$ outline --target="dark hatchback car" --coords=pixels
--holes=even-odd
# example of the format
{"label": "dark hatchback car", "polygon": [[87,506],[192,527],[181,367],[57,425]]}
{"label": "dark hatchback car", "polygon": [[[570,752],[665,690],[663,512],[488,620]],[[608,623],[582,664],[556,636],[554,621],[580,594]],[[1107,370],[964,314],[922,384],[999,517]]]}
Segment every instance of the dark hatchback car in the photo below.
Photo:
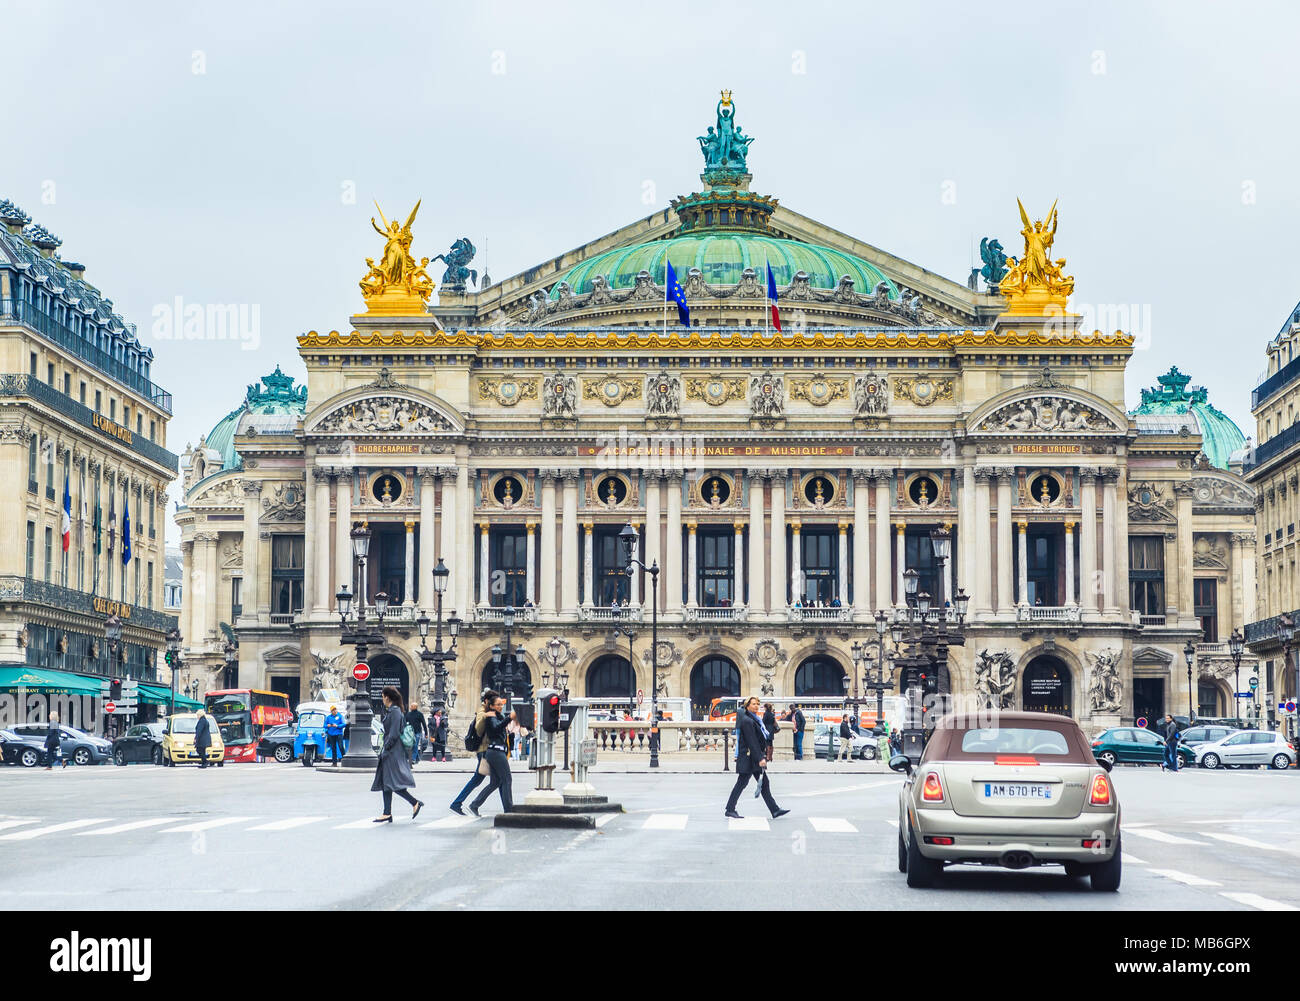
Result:
{"label": "dark hatchback car", "polygon": [[257,747],[257,754],[263,758],[272,758],[278,762],[285,763],[293,761],[295,756],[294,747],[297,730],[296,724],[284,724],[267,730],[259,741]]}
{"label": "dark hatchback car", "polygon": [[35,767],[44,762],[45,754],[43,739],[18,734],[11,730],[0,730],[0,757],[4,764],[21,765],[27,767]]}
{"label": "dark hatchback car", "polygon": [[[62,758],[73,764],[85,765],[106,763],[110,758],[111,743],[105,739],[68,726],[60,726],[60,745]],[[19,736],[38,738],[43,747],[49,728],[47,723],[21,725],[11,729]]]}
{"label": "dark hatchback car", "polygon": [[131,763],[150,763],[158,765],[163,764],[162,744],[164,728],[162,723],[149,723],[130,727],[125,734],[113,742],[112,757],[115,765],[125,765]]}

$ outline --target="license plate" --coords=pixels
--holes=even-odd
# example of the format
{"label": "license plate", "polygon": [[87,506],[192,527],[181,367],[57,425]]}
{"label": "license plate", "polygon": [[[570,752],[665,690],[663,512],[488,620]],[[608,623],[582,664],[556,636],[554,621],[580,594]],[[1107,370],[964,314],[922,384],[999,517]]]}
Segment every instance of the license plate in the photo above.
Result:
{"label": "license plate", "polygon": [[987,800],[1011,799],[1018,800],[1038,800],[1049,801],[1052,797],[1052,789],[1050,785],[1044,784],[1014,783],[991,783],[985,782],[983,786],[983,798]]}

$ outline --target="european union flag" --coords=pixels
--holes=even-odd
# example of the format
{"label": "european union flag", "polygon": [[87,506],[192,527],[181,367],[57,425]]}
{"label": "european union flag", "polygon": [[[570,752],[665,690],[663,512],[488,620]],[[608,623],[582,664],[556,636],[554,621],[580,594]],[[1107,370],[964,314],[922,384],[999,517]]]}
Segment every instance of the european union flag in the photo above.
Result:
{"label": "european union flag", "polygon": [[670,262],[666,262],[667,269],[666,278],[666,301],[674,301],[678,305],[679,321],[682,326],[690,327],[690,315],[684,290],[678,281],[674,270]]}

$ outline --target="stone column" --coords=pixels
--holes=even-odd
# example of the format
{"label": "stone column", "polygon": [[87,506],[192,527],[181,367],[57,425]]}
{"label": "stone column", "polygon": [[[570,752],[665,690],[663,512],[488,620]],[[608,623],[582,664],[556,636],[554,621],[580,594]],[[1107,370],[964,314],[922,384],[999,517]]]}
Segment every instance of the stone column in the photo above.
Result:
{"label": "stone column", "polygon": [[[182,563],[182,587],[181,610],[178,628],[183,637],[185,650],[189,650],[193,642],[194,616],[194,607],[192,581],[198,576],[195,561],[195,545],[193,539],[181,541]],[[91,539],[91,550],[93,554],[93,539]],[[87,536],[91,534],[87,527]],[[92,565],[92,579],[94,570]]]}
{"label": "stone column", "polygon": [[476,526],[479,537],[478,605],[486,607],[491,605],[489,589],[489,584],[491,575],[490,564],[490,541],[489,524],[481,522]]}
{"label": "stone column", "polygon": [[542,479],[541,502],[541,521],[540,595],[538,602],[539,612],[548,617],[556,612],[557,574],[556,489],[556,474],[550,470],[539,473]]}
{"label": "stone column", "polygon": [[849,522],[841,519],[838,523],[839,534],[838,543],[838,571],[837,592],[842,608],[846,609],[850,607],[848,588],[849,577],[848,568],[848,530]]}
{"label": "stone column", "polygon": [[456,560],[464,569],[455,592],[458,596],[455,609],[469,609],[474,601],[473,586],[475,502],[471,488],[470,471],[467,458],[458,461],[456,482],[457,508],[460,513],[456,550]]}
{"label": "stone column", "polygon": [[436,566],[435,545],[435,528],[434,509],[435,475],[432,469],[422,469],[418,472],[420,489],[420,523],[418,600],[424,611],[434,611],[436,604],[436,598],[433,572]]}
{"label": "stone column", "polygon": [[993,610],[991,561],[992,538],[990,509],[991,505],[990,493],[995,471],[989,467],[975,467],[974,519],[970,532],[972,545],[975,583],[972,595],[972,605],[975,617],[987,617]]}
{"label": "stone column", "polygon": [[220,587],[219,562],[218,550],[219,546],[219,534],[214,531],[203,534],[206,545],[206,562],[207,584],[205,591],[205,613],[201,635],[205,643],[209,634],[218,630],[218,592]]}
{"label": "stone column", "polygon": [[317,604],[316,600],[318,591],[316,554],[316,479],[314,475],[315,470],[308,464],[305,471],[304,526],[304,550],[303,554],[304,572],[303,616],[307,621],[312,618]]}
{"label": "stone column", "polygon": [[870,488],[868,474],[864,471],[854,471],[853,476],[854,498],[853,542],[853,604],[856,618],[858,612],[870,613],[871,605],[869,589],[870,571],[869,542],[870,538],[869,517]]}
{"label": "stone column", "polygon": [[1065,605],[1075,605],[1074,545],[1074,521],[1067,520],[1064,524],[1065,570]]}
{"label": "stone column", "polygon": [[648,567],[659,563],[662,571],[661,548],[661,476],[657,473],[647,473],[645,478],[646,488],[646,522],[644,532],[644,561]]}
{"label": "stone column", "polygon": [[688,566],[687,575],[687,607],[694,607],[698,606],[698,549],[697,522],[691,520],[687,525],[688,536],[687,547]]}
{"label": "stone column", "polygon": [[1097,472],[1095,468],[1081,467],[1079,471],[1081,486],[1081,517],[1079,538],[1080,552],[1080,594],[1082,610],[1091,612],[1098,610],[1097,542],[1096,537],[1097,504],[1096,487]]}
{"label": "stone column", "polygon": [[958,545],[954,547],[954,554],[959,554],[960,571],[957,576],[959,583],[969,592],[973,591],[976,585],[975,577],[976,559],[974,549],[976,522],[975,516],[976,494],[975,468],[968,459],[962,470],[962,481],[959,502],[959,520],[957,528]]}
{"label": "stone column", "polygon": [[[633,606],[641,605],[640,587],[642,572],[639,568],[634,566],[634,571],[629,580],[629,603]],[[641,525],[635,521],[628,522],[640,536]],[[643,562],[647,562],[641,553],[634,552],[633,555]],[[619,543],[619,550],[621,553],[621,543]]]}
{"label": "stone column", "polygon": [[1012,486],[1015,470],[1011,467],[999,467],[996,472],[998,477],[997,514],[997,608],[1000,615],[1012,614],[1015,604],[1012,581],[1012,544],[1013,530],[1011,514],[1012,500]]}
{"label": "stone column", "polygon": [[314,592],[314,609],[326,614],[332,606],[332,598],[337,582],[333,582],[335,564],[331,559],[330,536],[330,493],[332,476],[328,470],[318,468],[311,470],[314,486],[315,573],[311,581],[311,586]]}
{"label": "stone column", "polygon": [[246,619],[252,624],[257,622],[262,602],[259,585],[259,557],[260,553],[259,530],[260,500],[262,485],[259,481],[245,480],[243,486],[244,499],[243,508],[243,560],[242,609],[241,620]]}
{"label": "stone column", "polygon": [[[748,606],[758,612],[764,609],[766,602],[764,574],[765,549],[766,551],[764,524],[764,477],[759,471],[750,471],[749,516],[749,543],[750,544]],[[741,542],[738,535],[738,548]]]}
{"label": "stone column", "polygon": [[895,555],[896,559],[895,576],[895,586],[899,605],[906,605],[906,585],[904,576],[906,569],[906,540],[905,536],[906,524],[901,521],[896,523]]}
{"label": "stone column", "polygon": [[[876,487],[875,498],[875,556],[876,562],[875,585],[875,606],[877,610],[891,611],[895,603],[891,591],[890,502],[890,477],[887,471],[877,470],[874,475]],[[903,598],[901,594],[898,599],[901,605]]]}
{"label": "stone column", "polygon": [[797,600],[801,600],[804,594],[801,537],[801,520],[792,518],[791,522],[790,567],[790,603],[793,604]]}
{"label": "stone column", "polygon": [[561,606],[563,615],[577,616],[579,571],[578,562],[578,536],[579,528],[577,516],[578,496],[578,470],[563,470],[563,475],[561,559]]}
{"label": "stone column", "polygon": [[1029,605],[1027,582],[1027,521],[1022,520],[1017,523],[1018,531],[1018,572],[1017,605]]}
{"label": "stone column", "polygon": [[1178,534],[1178,556],[1181,569],[1179,593],[1179,604],[1180,618],[1184,620],[1195,620],[1194,585],[1193,565],[1194,560],[1193,505],[1193,487],[1188,481],[1175,484],[1175,492],[1177,500]]}
{"label": "stone column", "polygon": [[[1164,589],[1165,593],[1164,607],[1160,611],[1164,613],[1168,624],[1173,625],[1180,619],[1191,614],[1181,604],[1181,579],[1188,575],[1179,564],[1179,533],[1175,528],[1162,532],[1165,573]],[[1190,572],[1190,566],[1185,569]]]}
{"label": "stone column", "polygon": [[[942,600],[950,603],[955,609],[953,581],[953,560],[951,556],[944,562],[942,569],[943,595]],[[952,534],[952,525],[949,521],[941,526]],[[939,607],[943,607],[940,601]]]}
{"label": "stone column", "polygon": [[526,563],[525,590],[526,598],[533,601],[536,606],[537,599],[535,582],[536,578],[535,568],[536,564],[536,522],[529,520],[526,524]]}
{"label": "stone column", "polygon": [[453,609],[459,609],[467,621],[472,621],[472,611],[466,606],[457,604],[457,583],[462,575],[468,575],[468,569],[457,562],[457,516],[456,467],[446,467],[438,470],[441,480],[440,524],[441,534],[440,540],[441,558],[449,573],[443,601]]}
{"label": "stone column", "polygon": [[733,602],[733,606],[741,606],[745,604],[744,551],[744,521],[735,521],[734,526],[734,531]]}
{"label": "stone column", "polygon": [[1256,539],[1254,535],[1243,533],[1232,537],[1238,548],[1238,560],[1233,567],[1237,570],[1234,585],[1240,589],[1242,610],[1238,623],[1244,629],[1244,624],[1255,621],[1257,613],[1256,576]]}
{"label": "stone column", "polygon": [[683,593],[681,551],[682,541],[682,501],[680,476],[668,476],[665,481],[665,488],[667,492],[667,525],[665,563],[665,570],[663,582],[665,601],[665,610],[672,612],[681,610]]}
{"label": "stone column", "polygon": [[785,528],[785,474],[777,470],[771,477],[771,497],[770,506],[771,514],[769,611],[774,614],[783,613],[789,605],[786,598],[787,582],[786,533]]}
{"label": "stone column", "polygon": [[1113,470],[1103,470],[1102,475],[1104,480],[1103,497],[1103,545],[1104,559],[1103,582],[1103,601],[1104,611],[1108,614],[1117,613],[1116,594],[1116,586],[1126,586],[1126,582],[1119,581],[1117,574],[1117,502],[1116,479]]}
{"label": "stone column", "polygon": [[[1117,502],[1116,507],[1116,579],[1115,602],[1121,614],[1128,618],[1131,610],[1131,590],[1129,582],[1129,548],[1127,470],[1122,468],[1115,470]],[[1187,567],[1190,573],[1191,566],[1190,558]]]}
{"label": "stone column", "polygon": [[584,589],[583,594],[583,604],[589,607],[596,605],[594,590],[593,523],[589,521],[584,523],[583,572]]}
{"label": "stone column", "polygon": [[354,604],[359,598],[359,591],[354,580],[352,548],[350,536],[351,528],[351,507],[354,472],[350,469],[339,473],[336,480],[335,517],[335,533],[336,587],[346,585],[354,597]]}

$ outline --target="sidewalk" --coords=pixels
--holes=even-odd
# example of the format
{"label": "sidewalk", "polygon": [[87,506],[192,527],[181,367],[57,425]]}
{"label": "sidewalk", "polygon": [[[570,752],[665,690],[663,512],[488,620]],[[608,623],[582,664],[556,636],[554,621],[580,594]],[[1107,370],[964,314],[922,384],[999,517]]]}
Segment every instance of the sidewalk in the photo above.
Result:
{"label": "sidewalk", "polygon": [[[659,769],[650,769],[648,757],[618,752],[610,752],[599,757],[591,772],[594,776],[606,774],[672,773],[693,774],[724,774],[721,753],[675,753],[661,756]],[[776,760],[769,767],[770,774],[879,775],[892,774],[884,763],[879,761],[835,761],[805,759],[801,760]],[[470,774],[477,763],[472,755],[462,754],[450,762],[431,762],[424,759],[412,769],[418,775],[444,772]],[[527,761],[511,761],[512,774],[528,773]],[[728,774],[735,774],[733,761]],[[562,771],[557,762],[557,773]]]}

